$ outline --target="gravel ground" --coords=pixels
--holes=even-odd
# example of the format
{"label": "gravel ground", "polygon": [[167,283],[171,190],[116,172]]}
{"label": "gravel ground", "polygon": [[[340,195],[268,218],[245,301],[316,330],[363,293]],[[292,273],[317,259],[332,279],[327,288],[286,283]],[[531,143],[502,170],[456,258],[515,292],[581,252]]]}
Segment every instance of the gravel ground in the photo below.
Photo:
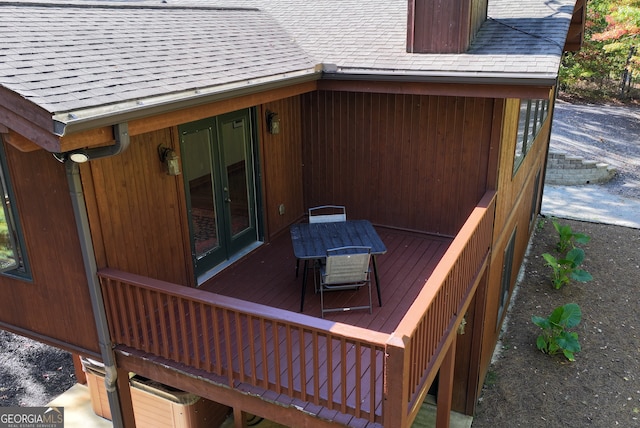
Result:
{"label": "gravel ground", "polygon": [[[615,194],[640,200],[640,106],[606,106],[586,104],[572,104],[558,100],[554,114],[554,125],[551,141],[551,150],[607,163],[617,168],[618,174],[610,182],[600,185]],[[0,330],[0,407],[15,406],[43,406],[75,384],[74,369],[70,353]]]}
{"label": "gravel ground", "polygon": [[589,104],[572,104],[558,99],[554,113],[554,121],[551,139],[551,150],[580,157],[586,160],[591,160],[606,163],[616,168],[617,172],[616,176],[609,182],[597,186],[602,186],[611,193],[640,200],[640,106],[608,106]]}

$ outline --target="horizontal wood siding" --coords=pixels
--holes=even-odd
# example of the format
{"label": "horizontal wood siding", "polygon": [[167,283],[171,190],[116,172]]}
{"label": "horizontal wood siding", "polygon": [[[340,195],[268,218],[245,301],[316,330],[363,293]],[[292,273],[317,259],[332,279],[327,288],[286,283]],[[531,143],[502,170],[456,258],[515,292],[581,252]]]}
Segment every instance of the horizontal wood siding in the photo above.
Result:
{"label": "horizontal wood siding", "polygon": [[103,239],[96,240],[97,252],[104,255],[104,260],[98,263],[100,267],[107,266],[138,274],[186,285],[192,284],[187,236],[189,236],[185,218],[184,193],[182,186],[182,176],[170,176],[165,173],[157,151],[159,145],[171,147],[179,153],[179,149],[171,128],[132,137],[127,150],[117,156],[93,161],[89,164],[91,177],[85,179],[84,184],[92,187],[95,194],[95,211],[90,219],[94,235]]}
{"label": "horizontal wood siding", "polygon": [[[260,106],[259,122],[261,133],[261,164],[264,180],[263,184],[265,205],[265,212],[268,235],[272,236],[280,232],[304,214],[303,197],[302,162],[302,125],[300,105],[300,97],[292,97]],[[279,115],[281,125],[279,134],[269,134],[266,129],[266,116],[268,110]],[[280,204],[284,209],[284,213],[280,214]]]}
{"label": "horizontal wood siding", "polygon": [[32,272],[32,281],[15,279],[4,275],[0,276],[0,328],[9,329],[73,351],[98,352],[98,342],[84,268],[64,165],[59,162],[49,153],[42,150],[24,153],[9,145],[5,146],[10,178],[15,192],[16,202],[26,246],[26,253]]}
{"label": "horizontal wood siding", "polygon": [[348,218],[368,218],[374,223],[452,236],[456,234],[487,188],[487,172],[494,100],[490,99],[474,98],[319,91],[303,96],[303,144],[305,207],[330,203],[346,205]]}

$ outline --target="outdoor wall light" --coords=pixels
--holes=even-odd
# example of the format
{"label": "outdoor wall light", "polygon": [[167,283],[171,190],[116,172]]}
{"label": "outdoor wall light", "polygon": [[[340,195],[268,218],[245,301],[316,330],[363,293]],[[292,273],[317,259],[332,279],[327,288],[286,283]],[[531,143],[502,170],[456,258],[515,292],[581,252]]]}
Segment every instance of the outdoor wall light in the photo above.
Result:
{"label": "outdoor wall light", "polygon": [[78,150],[80,151],[74,151],[69,153],[69,159],[77,163],[83,163],[88,162],[89,158],[88,154],[84,151],[82,150]]}
{"label": "outdoor wall light", "polygon": [[280,119],[277,113],[267,110],[266,115],[266,119],[268,131],[271,134],[279,134],[280,130]]}
{"label": "outdoor wall light", "polygon": [[170,148],[159,145],[157,149],[160,161],[163,163],[165,171],[168,175],[175,176],[179,175],[181,173],[180,168],[179,159],[174,150]]}
{"label": "outdoor wall light", "polygon": [[61,153],[53,153],[54,158],[60,162],[63,163],[70,160],[76,163],[84,163],[88,161],[89,157],[86,151],[82,150],[76,150],[76,151]]}

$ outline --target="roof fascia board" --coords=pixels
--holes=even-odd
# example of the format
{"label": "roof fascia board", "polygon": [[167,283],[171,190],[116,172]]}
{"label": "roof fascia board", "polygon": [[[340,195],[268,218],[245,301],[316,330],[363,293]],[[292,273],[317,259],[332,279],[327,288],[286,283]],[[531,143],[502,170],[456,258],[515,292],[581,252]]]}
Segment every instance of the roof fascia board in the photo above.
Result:
{"label": "roof fascia board", "polygon": [[556,84],[557,73],[501,73],[479,72],[450,72],[446,73],[438,72],[401,71],[383,70],[355,69],[337,68],[324,71],[323,79],[374,81],[407,82],[463,84],[488,85],[546,86],[550,87]]}
{"label": "roof fascia board", "polygon": [[[44,129],[38,126],[38,123],[22,116],[0,105],[0,123],[4,124],[10,129],[21,135],[46,150],[52,152],[59,152],[60,146],[60,138],[52,133],[50,129]],[[22,144],[21,147],[29,147]],[[49,118],[49,125],[51,123]],[[16,146],[21,150],[20,147]]]}
{"label": "roof fascia board", "polygon": [[319,81],[318,90],[367,92],[424,95],[492,98],[548,99],[550,89],[555,86],[555,82],[551,85],[526,85],[506,84],[474,83],[442,82],[386,80],[370,80],[364,79],[360,80],[350,79],[339,80],[336,78]]}

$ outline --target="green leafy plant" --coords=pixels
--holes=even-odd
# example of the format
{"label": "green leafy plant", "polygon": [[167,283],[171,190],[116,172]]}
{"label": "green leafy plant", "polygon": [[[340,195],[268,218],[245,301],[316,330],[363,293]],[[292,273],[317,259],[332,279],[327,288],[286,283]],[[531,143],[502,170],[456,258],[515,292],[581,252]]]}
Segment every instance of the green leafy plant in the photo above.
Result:
{"label": "green leafy plant", "polygon": [[572,278],[573,279],[580,282],[587,282],[593,279],[592,275],[586,271],[578,268],[583,262],[585,255],[584,251],[580,248],[573,248],[562,258],[556,258],[549,253],[545,253],[542,255],[545,260],[547,265],[551,267],[553,271],[553,276],[552,281],[554,288],[559,289],[564,285],[569,284]]}
{"label": "green leafy plant", "polygon": [[557,252],[563,253],[567,251],[570,247],[574,248],[576,243],[582,244],[586,244],[590,241],[590,237],[584,234],[575,232],[567,225],[561,225],[556,219],[552,220],[553,225],[559,236],[559,241],[556,246]]}
{"label": "green leafy plant", "polygon": [[536,344],[538,349],[547,354],[552,355],[562,352],[565,357],[570,361],[575,361],[574,354],[582,350],[579,342],[577,333],[568,331],[568,329],[575,327],[580,323],[582,315],[580,307],[574,303],[569,303],[562,306],[556,307],[549,317],[545,318],[537,316],[532,316],[532,322],[544,330],[537,338]]}

